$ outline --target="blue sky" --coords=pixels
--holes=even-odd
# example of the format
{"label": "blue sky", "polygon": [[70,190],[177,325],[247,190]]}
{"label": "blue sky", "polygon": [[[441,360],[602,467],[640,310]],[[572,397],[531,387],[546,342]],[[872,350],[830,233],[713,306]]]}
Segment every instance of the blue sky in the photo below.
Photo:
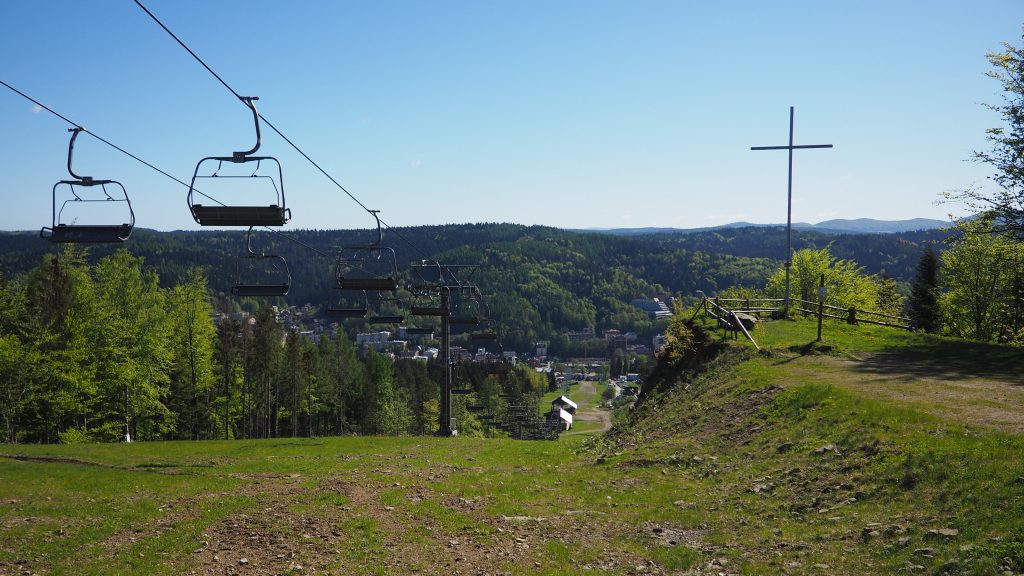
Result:
{"label": "blue sky", "polygon": [[[815,222],[832,218],[944,218],[962,207],[935,204],[941,192],[985,183],[989,169],[965,161],[973,149],[985,149],[984,130],[1000,121],[979,103],[999,101],[999,85],[986,77],[985,52],[1021,41],[1024,5],[1020,0],[939,1],[775,2],[437,1],[325,2],[147,0],[146,5],[241,94],[260,96],[259,110],[365,204],[394,226],[471,222],[511,222],[569,227],[699,227],[741,220],[763,223],[785,221],[786,152],[750,152],[750,146],[785,144],[788,134],[788,106],[796,106],[796,143],[834,144],[835,148],[796,153],[793,220]],[[187,182],[198,159],[252,146],[252,123],[243,107],[130,0],[83,2],[41,0],[0,5],[0,78],[90,129]],[[66,175],[67,125],[0,86],[0,198],[9,209],[0,212],[0,229],[36,229],[50,222],[50,188]],[[79,172],[121,181],[129,191],[139,226],[164,230],[197,228],[185,205],[186,189],[83,135],[75,146]],[[368,227],[369,216],[267,129],[261,152],[281,159],[294,229]]]}

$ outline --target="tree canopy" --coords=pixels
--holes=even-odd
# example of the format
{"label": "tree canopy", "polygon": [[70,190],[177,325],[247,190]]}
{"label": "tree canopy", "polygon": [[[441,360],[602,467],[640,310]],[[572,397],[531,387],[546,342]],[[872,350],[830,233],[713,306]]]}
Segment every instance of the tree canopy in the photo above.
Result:
{"label": "tree canopy", "polygon": [[973,187],[950,195],[955,199],[964,200],[972,209],[991,214],[991,218],[986,220],[991,231],[1024,241],[1024,37],[1020,47],[1004,42],[1002,51],[986,53],[986,57],[993,68],[986,74],[1000,83],[1003,91],[1001,103],[983,105],[1000,115],[1003,125],[986,130],[991,149],[972,153],[972,158],[977,162],[990,166],[995,172],[988,178],[995,184],[995,189]]}

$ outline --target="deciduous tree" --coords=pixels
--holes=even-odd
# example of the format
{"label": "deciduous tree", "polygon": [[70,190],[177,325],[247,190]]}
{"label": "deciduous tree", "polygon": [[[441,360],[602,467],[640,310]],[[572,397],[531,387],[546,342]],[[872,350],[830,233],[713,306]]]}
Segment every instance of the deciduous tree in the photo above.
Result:
{"label": "deciduous tree", "polygon": [[992,223],[984,219],[958,224],[960,233],[949,250],[942,254],[943,271],[942,276],[946,291],[941,300],[946,331],[953,335],[983,341],[993,340],[1001,331],[999,312],[1003,298],[1009,293],[1014,272],[1024,263],[1022,256],[1022,245],[1004,236],[990,232]]}
{"label": "deciduous tree", "polygon": [[972,156],[975,161],[990,166],[995,172],[990,178],[996,189],[977,187],[949,194],[952,198],[963,200],[974,210],[991,213],[993,217],[987,220],[991,231],[1024,241],[1024,46],[1015,46],[1009,43],[1003,43],[1003,51],[985,54],[993,68],[986,74],[1000,83],[1003,89],[1002,102],[998,104],[985,104],[984,106],[1000,115],[1004,125],[987,129],[987,139],[992,147],[986,151],[975,151]]}

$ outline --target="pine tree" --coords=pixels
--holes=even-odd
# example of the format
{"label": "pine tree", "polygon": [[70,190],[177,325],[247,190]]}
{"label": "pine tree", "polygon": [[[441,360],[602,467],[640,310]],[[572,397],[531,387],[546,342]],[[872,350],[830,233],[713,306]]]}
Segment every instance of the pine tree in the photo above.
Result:
{"label": "pine tree", "polygon": [[914,327],[929,333],[937,332],[940,324],[939,285],[939,260],[932,247],[927,247],[922,254],[917,267],[917,271],[911,287],[911,294],[907,302],[908,314]]}

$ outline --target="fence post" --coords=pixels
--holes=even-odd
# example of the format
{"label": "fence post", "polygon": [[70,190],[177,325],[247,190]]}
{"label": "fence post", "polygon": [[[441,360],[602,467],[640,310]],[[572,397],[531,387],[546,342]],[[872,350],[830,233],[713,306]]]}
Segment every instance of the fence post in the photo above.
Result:
{"label": "fence post", "polygon": [[848,318],[847,320],[848,324],[854,325],[857,324],[856,313],[856,307],[850,307],[848,311]]}
{"label": "fence post", "polygon": [[818,309],[817,341],[821,342],[822,338],[823,308],[826,295],[825,290],[825,274],[821,273],[820,282],[818,293],[819,302]]}

